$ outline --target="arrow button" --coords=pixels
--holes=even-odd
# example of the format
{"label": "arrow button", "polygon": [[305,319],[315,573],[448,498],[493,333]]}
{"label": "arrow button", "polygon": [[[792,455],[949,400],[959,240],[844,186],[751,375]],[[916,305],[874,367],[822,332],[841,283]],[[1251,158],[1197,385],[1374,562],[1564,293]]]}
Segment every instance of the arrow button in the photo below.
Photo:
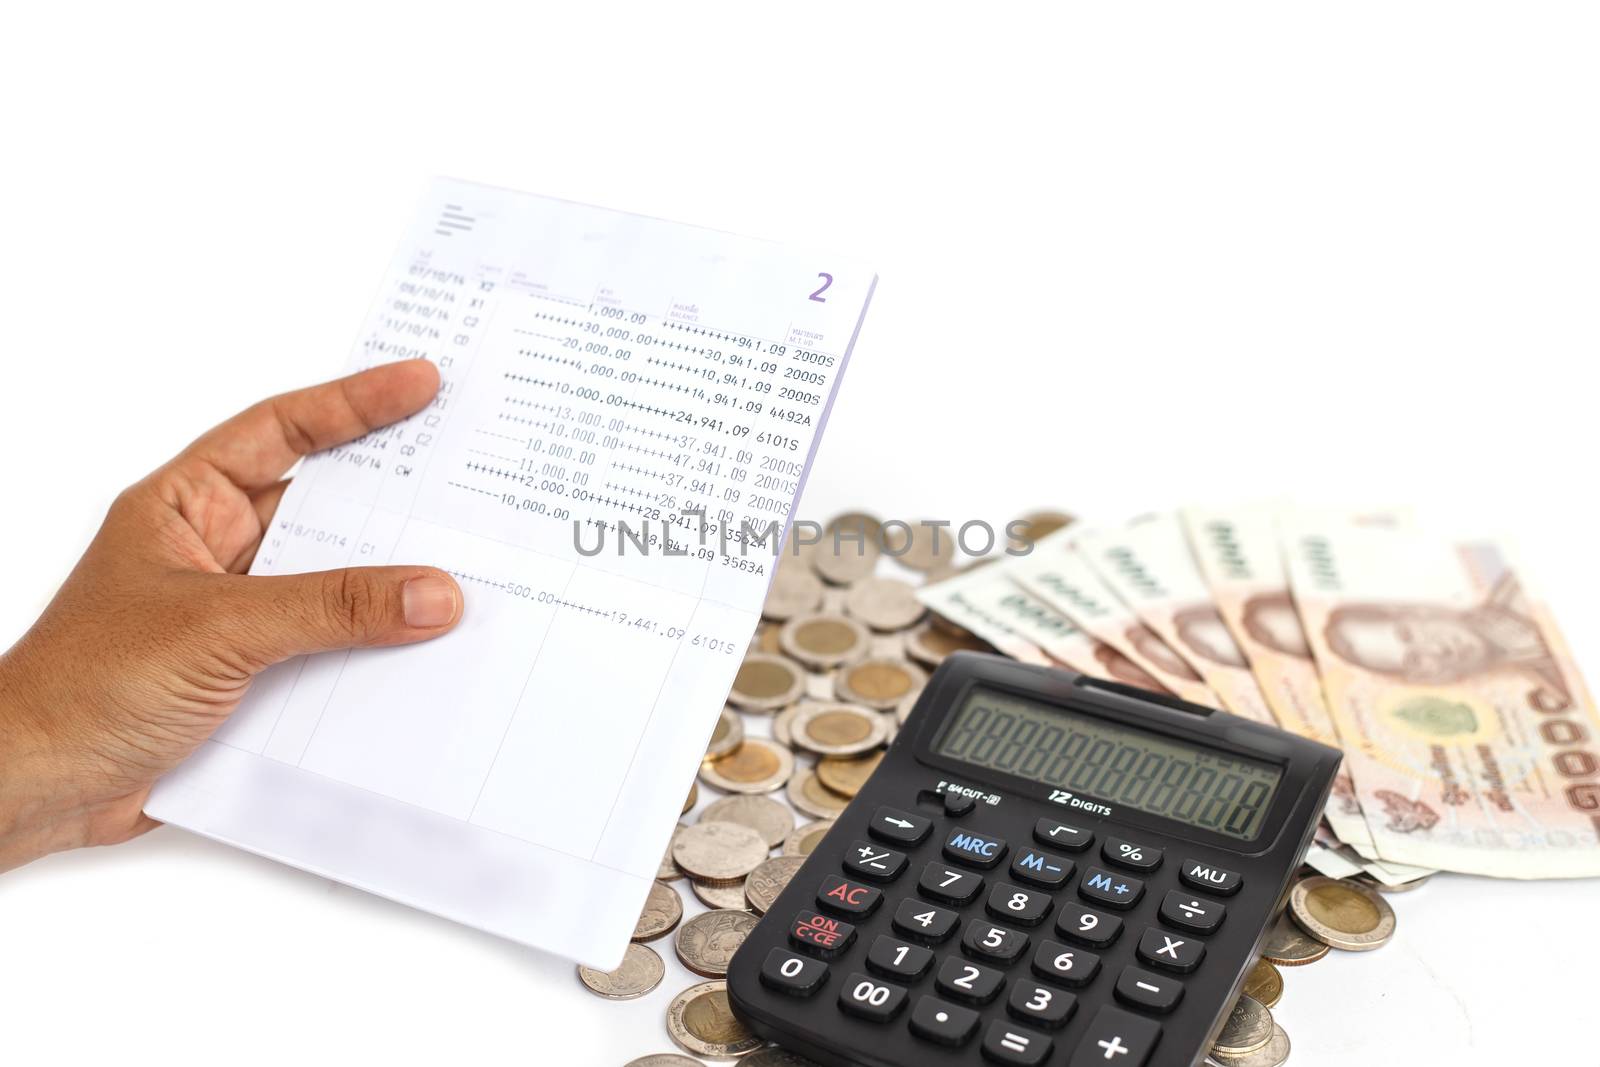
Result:
{"label": "arrow button", "polygon": [[868,831],[873,838],[889,843],[908,846],[920,844],[931,832],[932,822],[927,818],[884,806],[876,810]]}

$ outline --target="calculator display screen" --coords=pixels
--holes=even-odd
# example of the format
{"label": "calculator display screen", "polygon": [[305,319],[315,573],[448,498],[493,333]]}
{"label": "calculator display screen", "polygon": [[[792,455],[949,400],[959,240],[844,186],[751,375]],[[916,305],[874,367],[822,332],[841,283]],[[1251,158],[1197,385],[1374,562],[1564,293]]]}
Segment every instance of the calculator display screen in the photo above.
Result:
{"label": "calculator display screen", "polygon": [[1083,715],[1058,706],[1036,703],[981,687],[974,689],[953,716],[934,750],[941,755],[1064,790],[1080,791],[1095,798],[1242,840],[1258,835],[1283,771],[1278,767]]}

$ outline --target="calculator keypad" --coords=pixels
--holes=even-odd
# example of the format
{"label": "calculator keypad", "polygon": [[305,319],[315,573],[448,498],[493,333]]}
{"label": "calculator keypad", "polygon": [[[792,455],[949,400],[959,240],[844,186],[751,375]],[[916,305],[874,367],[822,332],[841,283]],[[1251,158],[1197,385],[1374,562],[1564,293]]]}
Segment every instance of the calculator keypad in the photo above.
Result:
{"label": "calculator keypad", "polygon": [[[1172,874],[1162,874],[1163,848],[1052,819],[1038,819],[1031,844],[1013,850],[1003,838],[965,823],[940,827],[926,816],[888,806],[876,808],[862,838],[851,841],[815,891],[816,910],[801,910],[790,922],[788,947],[771,949],[758,974],[762,986],[789,997],[808,998],[835,981],[838,1009],[879,1026],[898,1025],[911,1040],[952,1047],[974,1046],[973,1054],[995,1064],[1142,1067],[1161,1039],[1161,1023],[1183,1004],[1188,977],[1204,966],[1206,937],[1219,929],[1228,909],[1214,898],[1239,891],[1241,876],[1200,859],[1185,857]],[[856,925],[867,921],[888,895],[893,918],[861,938]],[[1130,924],[1137,940],[1127,949],[1118,945]],[[916,864],[915,882],[894,886]],[[1144,903],[1150,879],[1159,903]]]}

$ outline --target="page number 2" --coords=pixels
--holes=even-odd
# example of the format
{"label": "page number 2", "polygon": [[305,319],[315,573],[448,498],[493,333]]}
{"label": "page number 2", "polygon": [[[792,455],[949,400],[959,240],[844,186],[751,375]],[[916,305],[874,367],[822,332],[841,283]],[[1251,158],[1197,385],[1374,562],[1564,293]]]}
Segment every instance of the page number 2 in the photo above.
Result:
{"label": "page number 2", "polygon": [[822,294],[826,292],[833,282],[833,276],[825,272],[819,272],[817,276],[822,282],[809,296],[809,300],[819,302],[825,302],[825,298]]}

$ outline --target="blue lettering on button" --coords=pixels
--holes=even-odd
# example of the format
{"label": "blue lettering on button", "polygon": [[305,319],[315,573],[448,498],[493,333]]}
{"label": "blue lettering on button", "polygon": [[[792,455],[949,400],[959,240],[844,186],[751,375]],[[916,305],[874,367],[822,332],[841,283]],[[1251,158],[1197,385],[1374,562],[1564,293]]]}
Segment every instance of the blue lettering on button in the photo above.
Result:
{"label": "blue lettering on button", "polygon": [[950,839],[949,848],[988,858],[994,856],[999,842],[990,841],[968,834],[956,834]]}
{"label": "blue lettering on button", "polygon": [[1042,872],[1044,869],[1044,858],[1036,853],[1030,851],[1016,862],[1021,866],[1037,872]]}

